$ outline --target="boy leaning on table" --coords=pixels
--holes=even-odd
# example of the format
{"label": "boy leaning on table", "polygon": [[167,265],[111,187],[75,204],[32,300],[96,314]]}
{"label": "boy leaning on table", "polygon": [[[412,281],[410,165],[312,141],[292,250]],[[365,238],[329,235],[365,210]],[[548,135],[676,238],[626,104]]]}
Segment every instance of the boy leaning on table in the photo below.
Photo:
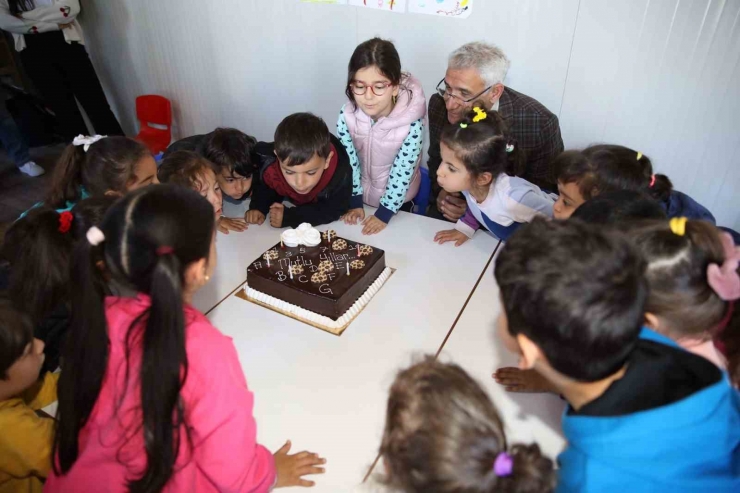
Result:
{"label": "boy leaning on table", "polygon": [[499,334],[508,348],[520,354],[520,368],[536,370],[551,383],[568,402],[562,425],[568,445],[559,458],[558,492],[740,492],[740,394],[730,386],[727,376],[706,359],[681,349],[675,342],[642,326],[647,287],[644,277],[645,263],[623,238],[578,221],[535,221],[519,229],[502,249],[494,269],[503,307],[498,323]]}
{"label": "boy leaning on table", "polygon": [[[339,140],[329,132],[328,128],[322,119],[310,113],[296,113],[285,118],[276,128],[273,144],[260,143],[254,148],[257,155],[269,157],[261,167],[259,179],[253,193],[249,210],[244,217],[249,224],[262,224],[269,214],[269,222],[274,227],[296,227],[305,221],[315,226],[336,221],[349,209],[352,192],[352,170],[346,150]],[[282,204],[286,198],[296,206],[288,209]]]}
{"label": "boy leaning on table", "polygon": [[29,320],[11,306],[9,302],[2,300],[0,304],[0,493],[21,492],[42,492],[43,482],[51,468],[51,454],[54,430],[54,420],[40,417],[35,412],[57,400],[57,383],[59,374],[46,373],[40,381],[39,375],[44,359],[44,343],[33,337],[33,328]]}

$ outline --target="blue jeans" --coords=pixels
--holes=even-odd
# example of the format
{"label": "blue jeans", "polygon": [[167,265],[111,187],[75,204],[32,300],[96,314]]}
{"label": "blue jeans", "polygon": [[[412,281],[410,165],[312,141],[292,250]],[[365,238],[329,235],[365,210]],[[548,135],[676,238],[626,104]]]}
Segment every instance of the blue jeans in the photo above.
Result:
{"label": "blue jeans", "polygon": [[0,101],[0,141],[10,157],[19,168],[31,160],[27,144],[20,132],[18,127],[10,114],[5,108],[4,102]]}

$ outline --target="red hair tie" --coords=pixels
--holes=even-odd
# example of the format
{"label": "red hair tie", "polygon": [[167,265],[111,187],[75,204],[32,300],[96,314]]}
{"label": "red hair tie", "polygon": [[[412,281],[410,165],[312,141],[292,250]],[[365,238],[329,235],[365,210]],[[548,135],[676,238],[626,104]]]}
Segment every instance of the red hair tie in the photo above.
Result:
{"label": "red hair tie", "polygon": [[159,256],[169,255],[174,253],[174,248],[170,246],[161,246],[156,249],[156,255]]}
{"label": "red hair tie", "polygon": [[65,211],[59,214],[59,220],[58,231],[63,234],[65,234],[70,230],[74,217],[72,213],[68,211]]}
{"label": "red hair tie", "polygon": [[652,175],[651,176],[651,180],[649,186],[651,188],[655,185],[656,179],[656,175],[654,174]]}

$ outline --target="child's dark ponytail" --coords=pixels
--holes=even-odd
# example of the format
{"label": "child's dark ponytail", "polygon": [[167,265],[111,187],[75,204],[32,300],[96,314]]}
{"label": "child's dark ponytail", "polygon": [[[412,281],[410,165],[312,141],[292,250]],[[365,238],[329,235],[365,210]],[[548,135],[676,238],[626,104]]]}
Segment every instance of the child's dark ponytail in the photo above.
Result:
{"label": "child's dark ponytail", "polygon": [[520,444],[514,444],[509,452],[502,452],[497,456],[491,469],[483,481],[484,485],[478,490],[493,493],[535,493],[552,491],[555,486],[555,477],[552,460],[543,456],[537,444],[526,445]]}
{"label": "child's dark ponytail", "polygon": [[131,324],[126,335],[126,353],[128,361],[134,351],[142,350],[138,379],[140,383],[141,425],[147,457],[146,468],[140,477],[131,479],[127,487],[135,493],[160,491],[172,475],[182,442],[181,432],[185,431],[189,443],[180,393],[187,377],[188,365],[185,343],[185,325],[183,299],[185,268],[208,257],[214,236],[214,219],[212,207],[203,197],[189,189],[172,185],[160,185],[131,192],[109,210],[99,228],[91,228],[75,253],[74,268],[73,324],[64,355],[59,398],[59,420],[55,440],[55,450],[59,458],[58,473],[64,474],[73,466],[78,456],[78,441],[80,432],[87,421],[98,397],[107,366],[108,338],[99,260],[104,258],[105,268],[115,284],[132,289],[151,300],[150,308]]}
{"label": "child's dark ponytail", "polygon": [[44,202],[48,205],[54,208],[61,208],[65,206],[66,202],[75,202],[81,198],[82,180],[82,169],[85,159],[85,152],[82,146],[77,146],[70,144],[64,150],[57,163],[52,176],[51,183]]}
{"label": "child's dark ponytail", "polygon": [[483,110],[483,105],[476,103],[471,111],[466,114],[460,123],[446,125],[441,135],[441,142],[455,152],[456,156],[463,161],[469,173],[475,178],[485,173],[491,173],[493,181],[502,173],[512,176],[520,176],[524,173],[526,166],[523,154],[517,142],[509,133],[507,125],[497,111],[489,110]]}

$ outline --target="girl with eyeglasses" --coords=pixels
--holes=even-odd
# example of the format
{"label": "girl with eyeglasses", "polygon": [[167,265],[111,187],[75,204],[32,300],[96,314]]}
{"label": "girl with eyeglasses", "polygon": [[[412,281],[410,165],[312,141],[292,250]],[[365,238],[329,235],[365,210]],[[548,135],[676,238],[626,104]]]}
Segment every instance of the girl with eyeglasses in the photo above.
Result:
{"label": "girl with eyeglasses", "polygon": [[[417,195],[420,183],[419,165],[423,143],[423,130],[426,119],[426,102],[421,83],[410,74],[402,72],[398,52],[390,41],[374,38],[357,46],[349,62],[346,94],[349,100],[341,109],[337,125],[337,135],[347,151],[353,170],[353,190],[350,209],[342,218],[347,224],[363,224],[362,234],[374,234],[383,230],[394,215],[400,210],[411,211],[411,200]],[[366,218],[362,203],[378,208],[374,215]]]}

